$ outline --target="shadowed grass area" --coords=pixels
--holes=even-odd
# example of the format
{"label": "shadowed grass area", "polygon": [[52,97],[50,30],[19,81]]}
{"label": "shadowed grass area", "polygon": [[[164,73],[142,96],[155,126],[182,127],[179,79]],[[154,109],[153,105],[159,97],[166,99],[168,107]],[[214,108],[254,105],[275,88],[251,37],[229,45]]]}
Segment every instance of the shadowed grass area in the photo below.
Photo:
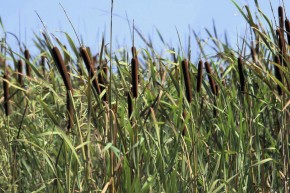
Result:
{"label": "shadowed grass area", "polygon": [[[276,26],[260,9],[256,0],[256,15],[253,15],[248,7],[240,7],[233,1],[250,27],[248,36],[238,37],[241,41],[236,50],[217,38],[215,27],[213,35],[206,29],[214,55],[207,55],[204,46],[208,43],[195,35],[202,57],[186,58],[181,44],[179,49],[182,54],[168,47],[168,54],[171,58],[164,57],[156,52],[152,44],[138,32],[141,39],[148,43],[148,47],[138,49],[133,45],[132,50],[120,49],[116,51],[108,50],[103,37],[101,49],[96,55],[83,45],[78,49],[69,34],[65,34],[70,48],[66,48],[55,36],[55,46],[47,33],[42,37],[35,36],[35,43],[40,54],[31,56],[26,48],[25,53],[12,50],[4,37],[1,43],[1,77],[0,104],[0,192],[145,192],[214,192],[289,192],[289,129],[290,120],[289,109],[290,89],[289,21],[287,20],[285,6],[278,7],[277,14],[280,22]],[[23,72],[23,61],[25,61],[27,72]],[[163,42],[162,35],[158,33]]]}

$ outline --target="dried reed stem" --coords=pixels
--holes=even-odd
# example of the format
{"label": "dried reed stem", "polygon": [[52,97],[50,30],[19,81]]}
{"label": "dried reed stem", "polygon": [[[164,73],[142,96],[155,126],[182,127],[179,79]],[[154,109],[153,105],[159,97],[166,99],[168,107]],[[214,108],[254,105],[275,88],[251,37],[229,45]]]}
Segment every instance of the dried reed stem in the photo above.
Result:
{"label": "dried reed stem", "polygon": [[31,68],[29,64],[28,64],[30,59],[30,55],[29,50],[25,49],[24,54],[26,61],[25,60],[26,68],[26,73],[28,77],[31,77]]}
{"label": "dried reed stem", "polygon": [[[85,64],[89,74],[89,77],[90,79],[94,77],[95,75],[95,73],[93,65],[90,57],[89,56],[88,51],[87,53],[86,47],[81,47],[80,50],[81,57],[83,58]],[[95,77],[95,79],[93,81],[93,85],[97,93],[100,94],[101,92],[98,81],[97,77]]]}
{"label": "dried reed stem", "polygon": [[242,93],[246,92],[245,91],[245,80],[243,72],[243,61],[241,57],[239,57],[238,60],[238,71],[240,79],[240,88]]}
{"label": "dried reed stem", "polygon": [[213,76],[212,73],[212,71],[209,63],[207,61],[203,64],[205,64],[205,66],[208,76],[208,78],[212,92],[214,95],[217,95],[216,89],[215,82],[212,76]]}
{"label": "dried reed stem", "polygon": [[191,88],[189,72],[188,67],[188,60],[184,59],[182,62],[182,67],[184,79],[185,86],[186,96],[188,103],[191,103],[192,99],[192,95]]}
{"label": "dried reed stem", "polygon": [[203,66],[203,62],[201,59],[198,64],[198,68],[197,83],[197,92],[199,93],[201,90],[202,82],[202,80],[203,76],[202,78],[203,74],[202,76]]}

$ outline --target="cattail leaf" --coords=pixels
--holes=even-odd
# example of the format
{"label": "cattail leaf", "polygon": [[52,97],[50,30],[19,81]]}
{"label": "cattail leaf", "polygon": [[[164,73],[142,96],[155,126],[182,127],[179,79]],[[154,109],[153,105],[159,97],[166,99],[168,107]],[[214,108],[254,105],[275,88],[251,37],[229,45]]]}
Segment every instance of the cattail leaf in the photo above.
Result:
{"label": "cattail leaf", "polygon": [[59,123],[60,123],[58,119],[57,118],[54,113],[52,113],[47,104],[42,101],[43,100],[38,99],[39,104],[40,103],[44,110],[47,114],[49,117],[53,122],[56,126],[60,127]]}

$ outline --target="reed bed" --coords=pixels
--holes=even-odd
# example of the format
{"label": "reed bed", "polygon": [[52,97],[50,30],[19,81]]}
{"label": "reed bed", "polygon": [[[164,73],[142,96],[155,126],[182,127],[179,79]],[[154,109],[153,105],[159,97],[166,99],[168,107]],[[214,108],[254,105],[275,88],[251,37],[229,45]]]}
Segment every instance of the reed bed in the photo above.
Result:
{"label": "reed bed", "polygon": [[[202,56],[191,54],[190,61],[184,58],[182,47],[176,53],[171,45],[166,44],[167,56],[159,53],[140,32],[138,37],[147,42],[147,47],[136,50],[134,46],[130,49],[106,50],[106,39],[102,39],[100,50],[93,54],[82,45],[79,50],[68,33],[65,40],[56,40],[58,47],[54,45],[48,34],[41,38],[36,35],[40,42],[39,55],[27,52],[24,56],[16,51],[7,53],[3,47],[10,48],[8,43],[1,42],[0,66],[2,87],[0,101],[0,192],[108,192],[112,193],[135,192],[141,193],[162,192],[170,193],[183,192],[206,192],[210,193],[227,192],[289,192],[289,104],[290,93],[288,89],[289,77],[289,26],[285,7],[278,8],[279,24],[278,28],[266,16],[257,14],[254,19],[248,7],[243,8],[233,1],[250,27],[255,37],[237,37],[243,40],[237,50],[207,30],[208,37],[206,41],[194,34]],[[21,61],[27,62],[33,71],[25,79]],[[18,61],[14,61],[16,53],[20,57]],[[14,63],[16,68],[5,64]],[[69,62],[70,70],[66,69]],[[64,43],[70,47],[64,48]],[[257,6],[257,13],[261,11]],[[59,47],[65,52],[60,52]]]}

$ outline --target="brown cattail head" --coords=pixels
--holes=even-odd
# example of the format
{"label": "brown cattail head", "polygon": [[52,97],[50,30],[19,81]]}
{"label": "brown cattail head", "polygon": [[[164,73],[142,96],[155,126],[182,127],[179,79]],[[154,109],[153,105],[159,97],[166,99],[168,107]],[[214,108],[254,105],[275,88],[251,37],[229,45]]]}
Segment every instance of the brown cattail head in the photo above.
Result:
{"label": "brown cattail head", "polygon": [[133,110],[132,99],[130,93],[128,92],[126,93],[127,97],[128,111],[128,117],[131,121],[131,117]]}
{"label": "brown cattail head", "polygon": [[288,45],[290,46],[290,22],[287,18],[285,21],[285,25],[287,36]]}
{"label": "brown cattail head", "polygon": [[18,60],[17,66],[18,74],[18,82],[20,86],[23,86],[24,85],[23,78],[23,65],[22,60]]}
{"label": "brown cattail head", "polygon": [[[106,59],[101,62],[103,63],[99,65],[97,69],[98,69],[99,73],[98,74],[98,78],[100,86],[101,93],[104,89],[105,90],[107,82],[108,72],[107,60]],[[108,100],[106,92],[103,97],[103,100],[106,101]]]}
{"label": "brown cattail head", "polygon": [[[275,71],[275,76],[282,84],[283,79],[282,81],[282,78],[281,72],[278,66],[277,65],[279,65],[280,67],[281,63],[280,65],[280,60],[278,56],[275,56],[274,58],[274,62],[276,63],[274,67]],[[278,84],[277,86],[277,90],[279,95],[281,96],[282,94],[282,90],[280,86]]]}
{"label": "brown cattail head", "polygon": [[133,58],[137,58],[137,52],[135,47],[133,45],[131,49],[132,55]]}
{"label": "brown cattail head", "polygon": [[41,58],[40,64],[41,66],[43,75],[45,75],[45,63],[46,57],[42,55]]}
{"label": "brown cattail head", "polygon": [[138,59],[136,58],[132,58],[131,63],[131,68],[132,66],[131,70],[132,84],[132,93],[134,98],[137,98],[138,96]]}
{"label": "brown cattail head", "polygon": [[212,73],[212,71],[209,63],[206,61],[205,63],[205,67],[207,72],[210,85],[212,92],[214,95],[217,95],[215,84],[215,82],[212,76],[213,76]]}
{"label": "brown cattail head", "polygon": [[192,99],[192,95],[191,88],[189,72],[188,65],[188,60],[184,59],[182,62],[182,67],[183,73],[186,92],[186,96],[188,103],[191,103]]}
{"label": "brown cattail head", "polygon": [[286,52],[286,45],[283,33],[282,34],[281,30],[277,29],[276,32],[276,34],[278,39],[278,43],[280,51],[280,55],[279,53],[281,65],[283,66],[287,65],[286,58],[287,57]]}
{"label": "brown cattail head", "polygon": [[239,57],[238,60],[238,71],[240,79],[240,84],[241,92],[244,93],[245,91],[245,81],[243,71],[243,61],[241,57]]}
{"label": "brown cattail head", "polygon": [[9,116],[10,112],[9,96],[10,95],[9,92],[9,85],[7,81],[9,81],[9,77],[8,72],[6,69],[3,76],[3,82],[4,98],[4,103],[5,115],[8,116]]}
{"label": "brown cattail head", "polygon": [[202,76],[203,61],[201,59],[198,64],[198,68],[197,83],[197,92],[199,93],[201,90],[202,82],[202,78],[203,74]]}
{"label": "brown cattail head", "polygon": [[25,64],[26,62],[26,73],[28,77],[31,77],[31,68],[29,64],[28,64],[30,59],[30,55],[29,50],[25,49],[24,54],[26,60]]}
{"label": "brown cattail head", "polygon": [[52,56],[56,64],[57,68],[58,68],[63,80],[66,87],[67,92],[69,89],[72,93],[73,91],[73,89],[70,78],[68,74],[67,69],[65,65],[64,61],[58,48],[57,47],[53,47],[52,50]]}
{"label": "brown cattail head", "polygon": [[[90,79],[91,78],[95,76],[95,74],[94,67],[93,67],[91,59],[86,49],[86,47],[81,47],[80,50],[81,57],[83,58],[85,64],[89,74]],[[101,92],[99,85],[98,80],[96,77],[93,82],[93,85],[97,93],[100,94]]]}
{"label": "brown cattail head", "polygon": [[284,13],[283,8],[284,7],[280,6],[278,8],[279,24],[280,28],[282,31],[283,33],[284,29]]}

